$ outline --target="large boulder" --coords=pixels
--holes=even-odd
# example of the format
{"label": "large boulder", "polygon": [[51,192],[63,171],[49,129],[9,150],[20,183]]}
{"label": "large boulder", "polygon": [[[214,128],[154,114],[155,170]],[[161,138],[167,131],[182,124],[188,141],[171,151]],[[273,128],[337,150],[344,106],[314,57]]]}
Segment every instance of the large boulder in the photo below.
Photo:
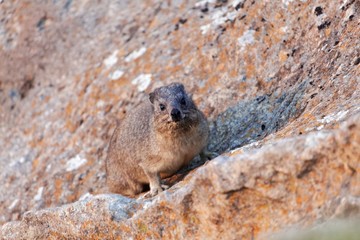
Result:
{"label": "large boulder", "polygon": [[77,239],[122,238],[159,239],[210,239],[232,239],[239,238],[252,239],[295,225],[303,227],[332,218],[360,217],[360,189],[358,172],[360,168],[360,113],[344,124],[340,129],[329,131],[324,130],[298,137],[281,139],[269,144],[265,144],[259,149],[240,149],[226,156],[220,156],[189,174],[185,179],[168,190],[149,200],[141,198],[131,199],[117,195],[109,195],[85,196],[83,200],[60,207],[27,212],[21,221],[7,223],[2,227],[0,237],[8,239],[49,239],[56,238]]}
{"label": "large boulder", "polygon": [[[246,237],[257,236],[293,225],[303,227],[325,221],[335,215],[356,215],[359,177],[358,126],[360,107],[360,67],[359,22],[360,2],[352,0],[336,1],[252,1],[244,0],[222,1],[211,0],[169,1],[151,0],[97,1],[77,0],[40,1],[0,0],[0,212],[1,238],[61,237],[72,238],[130,236],[136,235],[155,238],[169,236],[184,238],[193,235],[231,238],[236,235]],[[117,122],[142,101],[148,101],[147,94],[155,88],[175,81],[183,82],[196,103],[209,119],[211,131],[209,149],[221,156],[205,164],[198,158],[168,181],[173,187],[153,199],[129,199],[113,195],[106,195],[104,163],[109,139]]]}

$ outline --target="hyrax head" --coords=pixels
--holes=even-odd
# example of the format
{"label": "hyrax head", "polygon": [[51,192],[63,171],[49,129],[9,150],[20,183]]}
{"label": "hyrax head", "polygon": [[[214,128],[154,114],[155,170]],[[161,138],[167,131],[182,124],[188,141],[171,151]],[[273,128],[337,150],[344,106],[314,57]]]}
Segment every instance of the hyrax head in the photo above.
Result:
{"label": "hyrax head", "polygon": [[191,113],[191,111],[196,109],[196,108],[192,100],[187,94],[184,87],[181,83],[172,83],[172,84],[155,89],[154,91],[150,93],[149,98],[153,106],[156,118],[162,122],[173,123],[179,123],[184,122],[188,118]]}

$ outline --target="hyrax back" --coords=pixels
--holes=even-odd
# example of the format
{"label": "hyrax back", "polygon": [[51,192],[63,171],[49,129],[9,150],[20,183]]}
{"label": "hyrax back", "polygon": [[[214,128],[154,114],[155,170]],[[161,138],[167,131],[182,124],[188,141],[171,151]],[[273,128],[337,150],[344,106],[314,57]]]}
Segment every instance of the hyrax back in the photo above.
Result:
{"label": "hyrax back", "polygon": [[122,123],[116,128],[111,139],[106,163],[107,175],[107,183],[110,191],[128,196],[133,196],[141,192],[144,184],[150,184],[150,195],[153,196],[162,191],[160,177],[164,177],[171,176],[183,166],[189,163],[196,155],[205,150],[208,140],[209,130],[206,118],[201,111],[199,111],[192,100],[187,94],[182,84],[178,83],[173,83],[169,85],[155,89],[154,92],[150,93],[149,100],[143,103],[126,117]]}

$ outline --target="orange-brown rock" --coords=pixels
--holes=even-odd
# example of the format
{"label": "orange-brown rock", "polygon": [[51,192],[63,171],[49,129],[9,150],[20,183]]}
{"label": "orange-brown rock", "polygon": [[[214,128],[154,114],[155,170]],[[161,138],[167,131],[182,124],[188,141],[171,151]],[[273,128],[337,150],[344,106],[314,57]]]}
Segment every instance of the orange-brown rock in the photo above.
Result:
{"label": "orange-brown rock", "polygon": [[[357,196],[359,152],[353,149],[358,140],[357,125],[339,128],[339,124],[360,113],[360,60],[359,1],[294,1],[290,0],[264,1],[235,0],[229,1],[181,1],[139,0],[110,1],[61,0],[57,1],[1,0],[0,8],[0,225],[13,221],[0,229],[3,238],[18,238],[17,226],[26,227],[36,236],[36,231],[41,231],[42,236],[55,236],[59,233],[82,237],[97,236],[95,224],[104,219],[101,229],[109,229],[108,236],[119,236],[120,229],[124,234],[154,237],[196,233],[198,237],[207,235],[199,226],[218,226],[210,229],[218,234],[227,226],[237,226],[238,235],[246,237],[284,228],[290,225],[304,226],[328,220],[341,202],[348,209],[357,209],[351,207]],[[222,155],[205,166],[196,158],[191,165],[169,180],[174,186],[164,194],[145,204],[142,200],[126,200],[113,196],[103,195],[69,205],[84,195],[105,193],[105,177],[104,160],[110,136],[116,124],[155,88],[176,81],[182,82],[193,95],[194,101],[210,120],[210,149]],[[122,222],[107,226],[109,213],[106,209],[109,203],[127,201],[132,204]],[[86,222],[77,232],[69,225],[65,226],[54,220],[62,210],[68,222]],[[39,224],[48,222],[59,226],[58,230],[40,229]],[[160,227],[165,218],[179,226],[178,231],[173,224],[165,230]],[[240,177],[238,185],[227,184],[226,180],[240,173]],[[100,213],[97,218],[88,211],[93,205]],[[218,193],[225,186],[231,194]],[[191,198],[184,195],[192,188]],[[189,176],[181,180],[191,168]],[[219,178],[226,172],[225,179]],[[149,225],[147,219],[155,223]]]}
{"label": "orange-brown rock", "polygon": [[5,224],[1,229],[0,237],[8,239],[90,238],[95,239],[103,238],[176,239],[236,239],[240,237],[246,239],[254,239],[296,224],[303,227],[335,217],[359,217],[360,209],[359,161],[360,151],[360,113],[342,125],[340,129],[330,131],[324,130],[302,136],[281,139],[264,145],[259,149],[236,151],[230,156],[221,156],[199,168],[169,190],[150,200],[139,199],[135,200],[117,195],[107,195],[89,196],[82,200],[62,207],[29,212],[25,214],[22,221]]}

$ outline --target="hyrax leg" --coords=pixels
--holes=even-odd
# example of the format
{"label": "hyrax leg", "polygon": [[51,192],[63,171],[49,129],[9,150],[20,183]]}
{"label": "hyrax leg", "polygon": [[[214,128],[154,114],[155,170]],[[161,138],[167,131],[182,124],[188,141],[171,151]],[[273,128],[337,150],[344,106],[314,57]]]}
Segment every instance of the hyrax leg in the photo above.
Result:
{"label": "hyrax leg", "polygon": [[142,184],[136,182],[131,180],[129,177],[124,177],[124,176],[123,172],[122,174],[113,175],[107,179],[108,187],[110,191],[115,193],[119,193],[123,195],[133,197],[138,194],[142,192],[143,188]]}
{"label": "hyrax leg", "polygon": [[152,197],[163,191],[161,184],[159,173],[155,173],[150,171],[144,170],[144,171],[148,178],[150,187],[150,192],[145,195],[145,197]]}
{"label": "hyrax leg", "polygon": [[143,185],[140,183],[133,181],[129,181],[128,183],[130,187],[129,190],[128,188],[129,194],[127,195],[131,196],[134,196],[142,192],[143,190]]}

